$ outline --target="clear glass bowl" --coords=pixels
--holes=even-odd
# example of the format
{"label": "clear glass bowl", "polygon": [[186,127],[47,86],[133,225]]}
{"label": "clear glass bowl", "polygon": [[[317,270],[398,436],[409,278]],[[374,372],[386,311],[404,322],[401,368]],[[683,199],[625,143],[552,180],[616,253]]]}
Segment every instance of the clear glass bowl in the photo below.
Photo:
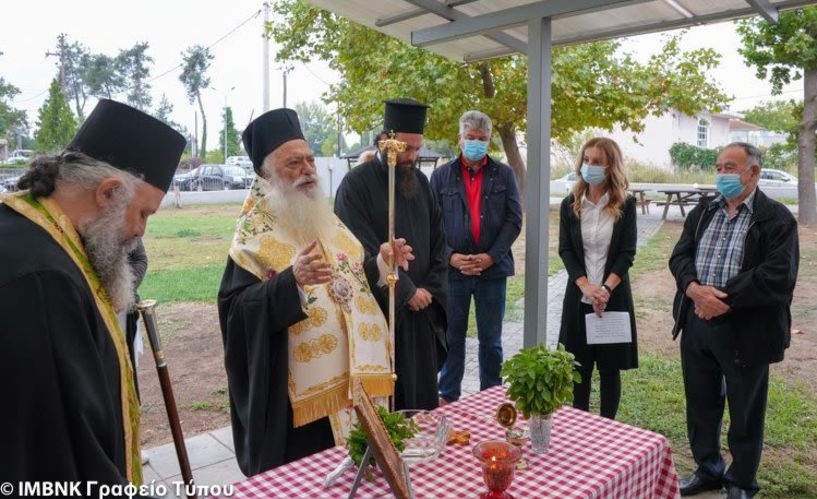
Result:
{"label": "clear glass bowl", "polygon": [[406,419],[414,421],[416,433],[413,438],[405,440],[405,449],[400,453],[405,463],[410,464],[424,463],[435,459],[445,447],[450,431],[450,427],[444,415],[424,410],[401,410],[399,411]]}

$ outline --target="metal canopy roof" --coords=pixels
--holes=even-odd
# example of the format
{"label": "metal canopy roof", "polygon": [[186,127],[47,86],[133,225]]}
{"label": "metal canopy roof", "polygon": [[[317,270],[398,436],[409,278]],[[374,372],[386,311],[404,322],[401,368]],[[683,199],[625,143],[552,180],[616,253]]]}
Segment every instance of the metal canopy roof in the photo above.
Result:
{"label": "metal canopy roof", "polygon": [[778,11],[816,4],[813,0],[607,0],[446,0],[306,0],[311,4],[453,60],[472,61],[526,52],[528,44],[528,20],[538,18],[552,18],[552,45],[565,45],[679,28],[757,15],[761,15],[770,20],[776,20]]}

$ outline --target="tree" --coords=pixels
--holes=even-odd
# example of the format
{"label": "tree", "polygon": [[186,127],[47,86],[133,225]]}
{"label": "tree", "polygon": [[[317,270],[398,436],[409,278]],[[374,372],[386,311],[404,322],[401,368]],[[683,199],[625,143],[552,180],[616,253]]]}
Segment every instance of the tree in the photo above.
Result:
{"label": "tree", "polygon": [[120,71],[119,63],[116,59],[104,54],[92,54],[87,56],[83,64],[83,74],[84,84],[89,95],[99,98],[106,98],[110,99],[116,94],[120,93],[127,87],[126,78]]}
{"label": "tree", "polygon": [[162,121],[179,132],[185,137],[186,141],[185,153],[190,153],[191,155],[193,138],[188,129],[172,120],[170,116],[173,110],[173,105],[167,98],[165,94],[163,94],[159,104],[153,114],[154,117]]}
{"label": "tree", "polygon": [[185,88],[190,103],[197,102],[202,116],[202,135],[200,151],[204,151],[206,156],[207,124],[206,117],[201,98],[201,90],[208,88],[210,84],[210,79],[206,74],[213,56],[210,53],[208,48],[200,45],[195,45],[188,48],[186,52],[182,53],[183,61],[182,73],[179,77]]}
{"label": "tree", "polygon": [[153,62],[153,58],[147,55],[147,51],[149,47],[148,42],[141,42],[128,49],[121,50],[116,59],[117,68],[121,76],[126,83],[125,87],[128,91],[127,98],[127,102],[132,106],[143,111],[147,111],[151,107],[152,99],[150,93],[151,86],[148,81],[150,74],[150,66]]}
{"label": "tree", "polygon": [[803,79],[804,88],[803,109],[798,132],[798,194],[799,200],[798,217],[801,224],[808,225],[817,224],[817,193],[815,189],[815,133],[817,129],[817,8],[811,7],[781,12],[777,24],[771,24],[758,17],[742,21],[737,25],[743,46],[739,51],[749,65],[755,66],[758,78],[771,80],[773,94],[780,94],[783,86],[793,80]]}
{"label": "tree", "polygon": [[87,99],[87,95],[84,83],[85,66],[90,55],[88,48],[78,42],[69,43],[67,35],[63,33],[57,36],[56,52],[45,54],[49,56],[56,56],[59,60],[58,65],[60,72],[60,85],[63,93],[67,99],[74,101],[75,110],[81,121],[84,121],[84,109]]}
{"label": "tree", "polygon": [[[226,150],[225,161],[227,156],[234,156],[240,154],[239,132],[236,130],[232,110],[230,107],[224,107],[222,115],[222,128],[220,132],[219,139],[220,149],[222,153]],[[226,139],[226,149],[225,148],[225,137]]]}
{"label": "tree", "polygon": [[0,77],[0,138],[5,138],[9,139],[9,144],[13,143],[15,136],[27,130],[28,126],[25,111],[14,109],[11,105],[11,100],[20,93],[20,90]]}
{"label": "tree", "polygon": [[345,139],[341,134],[341,147],[338,151],[338,135],[336,130],[335,132],[327,136],[316,152],[320,153],[320,155],[325,157],[338,156],[338,157],[342,154],[344,150],[348,150]]}
{"label": "tree", "polygon": [[[314,154],[324,154],[323,145],[330,137],[335,136],[333,144],[337,143],[337,129],[335,125],[335,121],[326,108],[319,101],[312,101],[308,102],[299,102],[295,104],[294,109],[297,112],[305,138]],[[334,154],[333,146],[329,145],[330,156]]]}
{"label": "tree", "polygon": [[[499,135],[509,162],[515,171],[521,188],[525,186],[525,168],[517,143],[517,132],[525,130],[527,105],[527,59],[522,55],[469,64],[452,61],[295,0],[283,0],[275,4],[276,15],[268,30],[280,47],[277,58],[282,61],[325,60],[341,77],[341,81],[330,88],[327,99],[337,104],[350,129],[360,133],[382,120],[382,99],[404,95],[432,104],[425,135],[428,139],[456,140],[459,116],[468,109],[480,109],[492,117],[495,135]],[[553,55],[552,93],[553,97],[552,125],[554,138],[565,140],[575,132],[591,127],[610,129],[615,125],[637,132],[643,129],[643,119],[651,113],[661,114],[672,107],[691,116],[704,109],[718,110],[726,97],[704,74],[717,63],[719,56],[709,49],[685,53],[680,50],[677,36],[668,39],[661,52],[642,65],[627,55],[618,55],[618,42],[604,42],[556,48]]]}
{"label": "tree", "polygon": [[786,133],[795,133],[799,127],[799,123],[800,119],[797,112],[800,107],[799,103],[793,100],[777,100],[762,103],[750,109],[742,111],[745,121],[758,125],[768,130]]}
{"label": "tree", "polygon": [[793,100],[778,100],[765,102],[743,112],[745,121],[761,126],[768,130],[786,134],[786,142],[771,145],[764,153],[764,164],[770,168],[787,169],[791,165],[797,167],[798,155],[799,130],[803,112],[803,103]]}
{"label": "tree", "polygon": [[55,78],[50,85],[48,98],[39,110],[38,128],[35,134],[36,146],[37,151],[45,153],[54,153],[64,148],[74,136],[77,128],[77,122],[74,117],[57,80]]}

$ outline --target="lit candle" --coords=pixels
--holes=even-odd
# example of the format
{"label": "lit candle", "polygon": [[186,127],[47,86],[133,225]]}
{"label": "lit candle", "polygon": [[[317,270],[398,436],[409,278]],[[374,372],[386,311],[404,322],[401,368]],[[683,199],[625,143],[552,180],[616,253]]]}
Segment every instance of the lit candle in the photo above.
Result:
{"label": "lit candle", "polygon": [[516,462],[520,459],[521,455],[520,449],[506,442],[497,440],[480,442],[474,449],[474,455],[482,461],[483,478],[489,491],[487,494],[483,494],[482,497],[489,498],[501,498],[510,497],[504,492],[512,482]]}

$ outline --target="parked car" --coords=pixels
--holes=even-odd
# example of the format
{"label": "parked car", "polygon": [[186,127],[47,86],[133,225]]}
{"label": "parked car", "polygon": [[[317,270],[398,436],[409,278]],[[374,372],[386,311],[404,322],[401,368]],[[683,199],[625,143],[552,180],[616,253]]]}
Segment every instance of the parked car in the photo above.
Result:
{"label": "parked car", "polygon": [[555,185],[553,191],[554,195],[556,191],[560,191],[570,193],[576,180],[576,172],[571,172],[553,182],[557,185]]}
{"label": "parked car", "polygon": [[231,166],[227,166],[221,167],[224,173],[225,182],[229,181],[231,189],[244,189],[249,187],[253,179],[252,176],[248,175],[245,169],[240,166]]}
{"label": "parked car", "polygon": [[14,151],[8,156],[6,160],[6,164],[23,164],[28,163],[32,159],[33,155],[33,151],[23,149],[19,149]]}
{"label": "parked car", "polygon": [[180,190],[189,190],[202,191],[219,190],[242,189],[248,188],[252,180],[241,167],[211,164],[203,164],[193,170],[188,174],[183,174],[175,177],[175,181]]}
{"label": "parked car", "polygon": [[798,183],[798,179],[786,172],[776,169],[762,168],[761,170],[759,184],[762,187],[777,187],[786,186],[797,187]]}
{"label": "parked car", "polygon": [[252,175],[254,171],[252,162],[248,156],[229,156],[225,162],[228,166],[238,166],[244,169],[247,174]]}
{"label": "parked car", "polygon": [[13,192],[17,190],[17,184],[21,176],[15,176],[4,179],[0,182],[0,186],[2,186],[6,191]]}
{"label": "parked car", "polygon": [[174,177],[174,184],[180,189],[178,190],[187,191],[193,190],[193,179],[197,174],[197,170],[202,167],[198,167],[193,169],[188,172],[180,174],[176,174]]}

